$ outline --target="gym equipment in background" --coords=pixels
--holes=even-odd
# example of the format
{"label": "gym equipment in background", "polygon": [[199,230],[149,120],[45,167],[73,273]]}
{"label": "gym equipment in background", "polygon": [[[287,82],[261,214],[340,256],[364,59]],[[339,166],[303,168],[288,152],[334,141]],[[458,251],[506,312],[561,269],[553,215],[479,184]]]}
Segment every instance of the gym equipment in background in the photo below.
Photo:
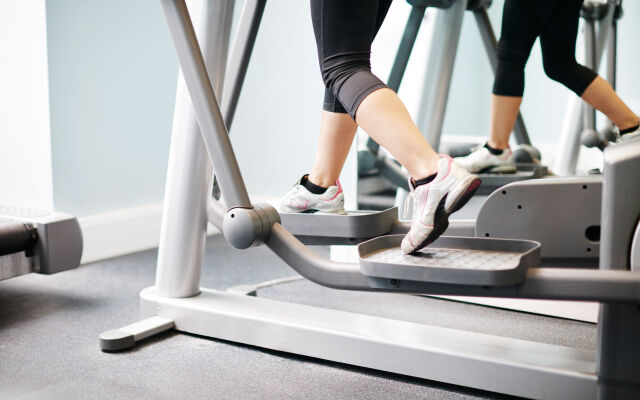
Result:
{"label": "gym equipment in background", "polygon": [[[419,31],[428,9],[427,27],[429,39],[422,100],[416,122],[429,142],[437,151],[440,147],[443,124],[463,19],[465,11],[472,11],[491,66],[494,74],[497,66],[497,41],[486,9],[492,4],[492,0],[406,0],[412,7],[387,83],[390,88],[398,92]],[[395,160],[380,151],[380,146],[370,137],[366,142],[366,147],[358,151],[359,195],[367,199],[365,203],[371,203],[370,196],[375,196],[377,192],[386,192],[397,187],[408,191],[408,175]],[[501,173],[491,173],[481,174],[482,182],[477,194],[487,194],[499,187],[519,180],[537,178],[547,175],[546,167],[539,164],[540,154],[531,144],[522,116],[519,113],[514,129],[516,160],[519,164],[516,170],[507,174]],[[466,156],[476,144],[463,145],[455,147],[448,146],[447,152],[456,156]]]}
{"label": "gym equipment in background", "polygon": [[[596,58],[597,50],[596,21],[604,19],[608,13],[613,13],[609,37],[606,45],[607,51],[607,71],[606,80],[610,83],[614,90],[616,89],[617,49],[617,24],[623,15],[622,0],[618,0],[612,9],[606,2],[588,1],[584,3],[581,14],[584,22],[584,35],[585,65],[597,70]],[[606,119],[605,128],[596,131],[596,110],[585,103],[583,107],[584,119],[584,129],[581,134],[581,143],[587,147],[595,147],[603,151],[608,144],[617,140],[619,135],[617,129],[610,120]]]}
{"label": "gym equipment in background", "polygon": [[[570,96],[560,134],[557,154],[552,169],[556,175],[575,175],[581,143],[593,147],[604,148],[613,131],[610,124],[607,128],[599,133],[595,131],[595,115],[592,109],[578,96]],[[615,86],[615,81],[617,33],[617,20],[622,17],[621,0],[587,0],[584,4],[582,14],[585,18],[584,28],[585,46],[585,63],[595,71],[599,70],[605,50],[608,46],[608,81]]]}

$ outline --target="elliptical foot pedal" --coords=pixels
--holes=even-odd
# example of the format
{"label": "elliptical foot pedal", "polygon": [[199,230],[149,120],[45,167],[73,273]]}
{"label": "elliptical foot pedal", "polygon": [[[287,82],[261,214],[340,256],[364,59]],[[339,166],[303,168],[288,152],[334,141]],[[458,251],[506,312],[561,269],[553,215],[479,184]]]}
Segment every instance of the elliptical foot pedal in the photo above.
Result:
{"label": "elliptical foot pedal", "polygon": [[542,178],[550,174],[549,173],[548,169],[545,165],[533,163],[528,164],[516,163],[515,166],[516,170],[508,173],[504,172],[495,172],[491,171],[478,174],[478,176],[482,179],[482,183],[475,195],[486,195],[491,193],[497,189],[508,184],[519,181]]}
{"label": "elliptical foot pedal", "polygon": [[499,286],[523,283],[527,268],[540,266],[540,244],[534,241],[461,237],[441,237],[429,246],[411,255],[404,254],[400,247],[404,235],[389,235],[366,241],[358,246],[361,272],[368,277],[424,282],[468,285]]}
{"label": "elliptical foot pedal", "polygon": [[398,220],[398,210],[396,206],[382,211],[350,211],[345,215],[298,213],[280,213],[282,224],[286,229],[305,244],[340,244],[351,245],[360,243],[373,237],[386,234],[391,230],[393,223]]}
{"label": "elliptical foot pedal", "polygon": [[503,165],[500,165],[494,166],[482,171],[479,175],[488,174],[504,175],[505,174],[514,174],[518,172],[518,170],[515,164],[507,164]]}

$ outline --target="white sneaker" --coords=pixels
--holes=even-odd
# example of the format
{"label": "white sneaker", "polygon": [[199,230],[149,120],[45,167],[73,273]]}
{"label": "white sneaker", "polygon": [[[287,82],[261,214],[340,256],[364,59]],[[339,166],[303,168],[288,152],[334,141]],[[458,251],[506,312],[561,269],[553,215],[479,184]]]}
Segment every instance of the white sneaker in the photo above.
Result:
{"label": "white sneaker", "polygon": [[401,246],[404,253],[408,254],[416,252],[434,241],[448,228],[448,216],[457,211],[468,202],[480,185],[481,181],[476,175],[471,174],[461,167],[450,156],[442,156],[438,162],[438,171],[434,181],[414,188],[413,182],[409,178],[409,184],[411,191],[405,203],[405,210],[408,210],[410,200],[413,200],[413,214],[411,228],[403,240]]}
{"label": "white sneaker", "polygon": [[617,141],[617,143],[627,142],[627,141],[635,139],[639,137],[640,137],[640,128],[639,126],[637,130],[621,135]]}
{"label": "white sneaker", "polygon": [[344,195],[338,179],[335,186],[331,186],[322,194],[315,194],[306,189],[301,183],[302,179],[309,175],[305,175],[298,180],[294,186],[285,196],[281,202],[281,210],[288,213],[319,212],[334,214],[346,214],[344,207]]}
{"label": "white sneaker", "polygon": [[490,152],[484,145],[475,148],[472,153],[467,156],[455,158],[455,161],[469,172],[474,173],[481,173],[485,172],[496,173],[516,173],[516,168],[513,159],[513,153],[510,148],[504,149],[501,154],[495,155]]}

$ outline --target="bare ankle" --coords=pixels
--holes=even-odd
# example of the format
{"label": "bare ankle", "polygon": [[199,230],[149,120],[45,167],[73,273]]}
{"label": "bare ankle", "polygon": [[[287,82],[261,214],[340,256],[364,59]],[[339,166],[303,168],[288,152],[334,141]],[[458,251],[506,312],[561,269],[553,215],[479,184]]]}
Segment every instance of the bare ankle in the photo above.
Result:
{"label": "bare ankle", "polygon": [[492,148],[498,150],[504,150],[510,147],[508,141],[500,141],[492,139],[488,139],[487,144]]}
{"label": "bare ankle", "polygon": [[307,179],[312,183],[317,186],[325,188],[335,185],[335,180],[332,180],[326,177],[319,175],[315,175],[312,173],[308,175]]}
{"label": "bare ankle", "polygon": [[623,131],[637,127],[640,125],[640,119],[636,118],[625,121],[617,126],[620,131]]}

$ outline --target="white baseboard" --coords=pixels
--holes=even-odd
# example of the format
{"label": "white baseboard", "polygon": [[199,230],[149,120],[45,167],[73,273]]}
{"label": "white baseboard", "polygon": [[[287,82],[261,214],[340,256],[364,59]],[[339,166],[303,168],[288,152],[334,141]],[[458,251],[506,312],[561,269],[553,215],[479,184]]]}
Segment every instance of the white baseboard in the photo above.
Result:
{"label": "white baseboard", "polygon": [[[83,234],[84,247],[81,263],[84,264],[158,247],[162,217],[162,203],[155,203],[141,206],[102,213],[78,218]],[[214,227],[209,224],[208,235],[220,232]]]}

